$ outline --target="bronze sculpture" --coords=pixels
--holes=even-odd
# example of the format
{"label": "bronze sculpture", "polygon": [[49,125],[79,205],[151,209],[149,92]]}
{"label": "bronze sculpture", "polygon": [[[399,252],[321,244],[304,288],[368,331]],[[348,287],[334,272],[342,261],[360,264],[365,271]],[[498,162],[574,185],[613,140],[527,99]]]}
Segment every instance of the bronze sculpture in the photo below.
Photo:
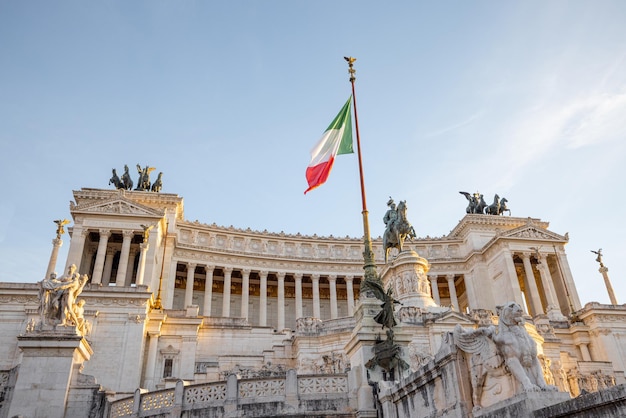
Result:
{"label": "bronze sculpture", "polygon": [[406,201],[401,201],[397,207],[391,197],[387,204],[390,208],[386,213],[383,219],[386,225],[386,229],[383,235],[383,250],[385,254],[385,264],[388,260],[388,253],[390,248],[397,248],[400,253],[403,249],[404,242],[407,237],[411,238],[415,238],[416,234],[414,229],[408,221],[406,217],[406,209],[407,211]]}

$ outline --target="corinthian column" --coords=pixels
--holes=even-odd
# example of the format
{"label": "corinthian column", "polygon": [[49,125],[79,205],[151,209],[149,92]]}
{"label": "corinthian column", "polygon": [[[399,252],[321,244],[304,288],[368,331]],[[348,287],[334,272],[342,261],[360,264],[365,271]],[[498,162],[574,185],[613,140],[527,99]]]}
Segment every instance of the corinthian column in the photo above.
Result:
{"label": "corinthian column", "polygon": [[241,317],[247,320],[249,315],[249,279],[251,271],[250,269],[244,269],[242,272],[242,285],[241,308]]}
{"label": "corinthian column", "polygon": [[315,274],[311,276],[312,281],[313,301],[313,316],[316,318],[321,319],[320,296],[319,290],[319,286],[320,274]]}
{"label": "corinthian column", "polygon": [[434,275],[430,275],[429,277],[431,284],[431,289],[434,301],[439,306],[441,306],[441,302],[440,297],[438,286],[438,276]]}
{"label": "corinthian column", "polygon": [[328,277],[330,292],[330,307],[331,319],[336,319],[338,316],[337,296],[336,283],[337,275],[331,275]]}
{"label": "corinthian column", "polygon": [[285,272],[277,272],[278,286],[278,304],[277,308],[278,322],[277,327],[278,331],[284,330],[285,326],[285,276]]}
{"label": "corinthian column", "polygon": [[111,234],[111,231],[107,229],[100,229],[98,234],[100,234],[95,263],[93,272],[92,281],[93,284],[101,284],[108,242],[108,240]]}
{"label": "corinthian column", "polygon": [[522,253],[522,257],[526,279],[529,295],[533,310],[533,316],[539,315],[544,313],[538,289],[532,268],[530,260],[530,253],[526,252]]}
{"label": "corinthian column", "polygon": [[348,316],[353,316],[354,314],[354,298],[353,281],[353,277],[351,276],[346,276],[345,278],[347,293],[347,300]]}
{"label": "corinthian column", "polygon": [[137,276],[136,281],[136,286],[143,285],[145,270],[146,257],[149,246],[148,242],[144,242],[140,244],[140,257]]}
{"label": "corinthian column", "polygon": [[603,275],[603,277],[608,294],[612,305],[618,305],[618,303],[611,283],[608,274],[608,269],[606,266],[602,266],[599,268],[599,272]]}
{"label": "corinthian column", "polygon": [[214,266],[208,264],[205,268],[206,276],[205,283],[205,287],[203,312],[203,316],[211,316],[212,289],[213,285],[213,280]]}
{"label": "corinthian column", "polygon": [[187,276],[185,292],[184,307],[185,309],[193,304],[193,292],[195,273],[196,263],[187,263]]}
{"label": "corinthian column", "polygon": [[302,281],[303,273],[296,273],[294,276],[295,282],[296,312],[296,319],[302,318],[303,314],[302,288]]}
{"label": "corinthian column", "polygon": [[224,285],[223,294],[222,317],[230,317],[230,307],[231,285],[231,277],[233,269],[232,267],[227,267],[223,269],[224,273]]}
{"label": "corinthian column", "polygon": [[259,273],[260,279],[260,292],[259,315],[259,326],[267,326],[267,281],[268,271],[262,271]]}
{"label": "corinthian column", "polygon": [[56,238],[52,240],[53,247],[46,273],[45,278],[49,278],[50,276],[54,271],[57,262],[59,250],[63,243],[62,239],[60,238]]}
{"label": "corinthian column", "polygon": [[560,307],[550,272],[544,257],[543,255],[539,258],[539,263],[536,268],[539,270],[546,298],[547,306],[546,312],[549,318],[557,321],[566,319],[562,313]]}
{"label": "corinthian column", "polygon": [[134,231],[130,230],[124,230],[123,233],[123,240],[121,252],[118,267],[116,279],[116,286],[124,286],[125,284],[128,263],[129,259],[131,242],[134,235]]}
{"label": "corinthian column", "polygon": [[448,283],[450,295],[451,303],[454,310],[459,311],[459,306],[454,280],[455,276],[452,274],[450,274],[446,276],[446,278]]}

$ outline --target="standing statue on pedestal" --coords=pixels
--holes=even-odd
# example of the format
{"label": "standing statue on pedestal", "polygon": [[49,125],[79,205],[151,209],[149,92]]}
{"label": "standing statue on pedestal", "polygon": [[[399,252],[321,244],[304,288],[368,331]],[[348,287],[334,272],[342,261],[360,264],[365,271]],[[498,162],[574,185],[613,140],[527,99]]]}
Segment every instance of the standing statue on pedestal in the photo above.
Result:
{"label": "standing statue on pedestal", "polygon": [[70,221],[66,219],[62,219],[64,220],[56,220],[53,222],[57,224],[57,229],[56,233],[57,235],[57,239],[61,239],[61,236],[65,233],[64,226],[70,223]]}
{"label": "standing statue on pedestal", "polygon": [[406,214],[407,207],[406,205],[406,201],[401,201],[397,207],[391,197],[387,203],[390,209],[386,213],[383,219],[386,225],[386,228],[383,237],[383,250],[385,254],[385,264],[388,260],[388,253],[390,248],[397,248],[400,253],[403,249],[404,242],[407,237],[411,238],[415,238],[416,234],[414,229],[407,219]]}
{"label": "standing statue on pedestal", "polygon": [[597,250],[599,251],[589,250],[593,253],[597,255],[596,261],[600,264],[600,267],[604,267],[603,261],[602,258],[602,248],[601,248]]}
{"label": "standing statue on pedestal", "polygon": [[78,326],[85,321],[78,317],[82,312],[82,304],[77,304],[77,298],[80,294],[88,280],[87,274],[82,276],[76,272],[76,265],[72,264],[68,269],[67,274],[61,278],[57,278],[55,273],[41,281],[39,295],[40,305],[39,309],[42,325],[47,325]]}

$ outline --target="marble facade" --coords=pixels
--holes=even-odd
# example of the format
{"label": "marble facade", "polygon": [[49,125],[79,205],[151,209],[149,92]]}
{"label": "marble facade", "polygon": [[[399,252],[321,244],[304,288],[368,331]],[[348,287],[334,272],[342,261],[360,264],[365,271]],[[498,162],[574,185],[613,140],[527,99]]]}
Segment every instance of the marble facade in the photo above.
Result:
{"label": "marble facade", "polygon": [[[340,416],[375,416],[382,408],[373,395],[372,382],[383,379],[380,371],[365,368],[382,328],[372,320],[379,304],[360,295],[360,283],[363,277],[362,239],[307,236],[219,226],[185,220],[183,199],[174,194],[84,188],[76,191],[70,208],[69,249],[64,269],[73,264],[91,279],[80,296],[86,301],[84,316],[91,325],[85,341],[93,352],[80,361],[80,372],[67,372],[66,394],[98,384],[107,399],[107,407],[94,408],[94,416],[131,416],[146,408],[193,408],[175,396],[193,397],[207,390],[220,404],[215,417],[255,410],[262,416],[264,402],[279,404],[283,415],[313,410]],[[549,224],[541,219],[467,214],[445,237],[415,239],[401,255],[392,250],[389,265],[377,265],[383,281],[403,304],[397,308],[396,342],[403,347],[403,359],[411,366],[402,379],[430,373],[436,358],[451,357],[446,340],[457,324],[469,329],[494,322],[496,306],[511,300],[523,308],[529,331],[537,345],[546,380],[571,397],[626,383],[626,305],[581,304],[565,252],[568,237],[548,230]],[[0,331],[5,336],[0,344],[1,409],[17,416],[28,400],[15,380],[16,370],[28,370],[28,359],[22,340],[42,337],[29,325],[38,319],[37,279],[30,284],[0,283]],[[469,403],[455,411],[472,411],[471,398],[460,392],[446,397],[433,374],[431,393],[443,405],[450,402]],[[386,381],[380,399],[399,403],[401,389]],[[377,261],[383,260],[382,240],[374,239],[373,248]],[[467,378],[467,370],[452,373],[460,379]],[[154,226],[145,240],[144,226]],[[319,399],[331,397],[327,405]],[[30,409],[22,414],[36,416]]]}

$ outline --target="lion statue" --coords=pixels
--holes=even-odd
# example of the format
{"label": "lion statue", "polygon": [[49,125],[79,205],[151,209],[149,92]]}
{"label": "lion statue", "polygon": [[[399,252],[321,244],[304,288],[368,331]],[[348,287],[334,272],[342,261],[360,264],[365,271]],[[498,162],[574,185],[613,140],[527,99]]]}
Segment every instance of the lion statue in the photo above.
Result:
{"label": "lion statue", "polygon": [[546,384],[543,375],[543,371],[537,355],[537,348],[536,343],[528,333],[524,326],[523,311],[520,305],[515,302],[509,302],[503,305],[496,307],[499,318],[499,324],[497,328],[493,325],[468,331],[457,325],[454,331],[454,340],[457,347],[466,352],[472,354],[470,361],[473,395],[474,409],[481,409],[481,399],[487,375],[497,375],[503,372],[502,366],[504,365],[519,383],[524,391],[557,390],[555,388]]}

